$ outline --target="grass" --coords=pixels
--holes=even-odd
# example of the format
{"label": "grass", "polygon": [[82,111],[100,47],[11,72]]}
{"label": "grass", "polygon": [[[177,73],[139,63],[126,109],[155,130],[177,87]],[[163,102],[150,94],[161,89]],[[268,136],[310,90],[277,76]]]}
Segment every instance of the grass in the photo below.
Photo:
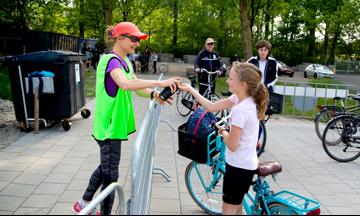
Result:
{"label": "grass", "polygon": [[87,98],[94,99],[96,96],[95,90],[96,88],[96,70],[92,68],[91,68],[89,72],[87,68],[83,69],[85,70],[85,94]]}
{"label": "grass", "polygon": [[1,66],[0,67],[0,84],[1,82],[0,89],[0,98],[3,100],[8,100],[12,101],[12,94],[10,81],[9,76],[8,68]]}

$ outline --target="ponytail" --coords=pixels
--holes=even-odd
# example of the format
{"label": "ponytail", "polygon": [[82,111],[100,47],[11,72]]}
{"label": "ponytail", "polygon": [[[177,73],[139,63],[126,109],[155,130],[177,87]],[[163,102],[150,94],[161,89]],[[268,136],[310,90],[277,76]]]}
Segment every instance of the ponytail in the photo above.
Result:
{"label": "ponytail", "polygon": [[105,30],[106,36],[106,42],[108,42],[116,40],[116,37],[113,36],[115,26],[114,25],[112,26],[107,26],[109,27]]}
{"label": "ponytail", "polygon": [[265,113],[267,109],[269,101],[269,94],[267,89],[263,83],[260,83],[260,87],[258,89],[257,94],[253,95],[254,101],[256,105],[258,113],[258,118],[259,120],[263,120],[265,117]]}
{"label": "ponytail", "polygon": [[233,63],[233,67],[234,67],[239,79],[239,81],[243,81],[247,83],[249,96],[252,96],[256,105],[258,113],[258,118],[259,120],[263,120],[265,116],[265,112],[266,112],[269,100],[269,94],[267,89],[263,83],[261,82],[262,76],[262,72],[254,65],[250,63],[241,63],[237,61]]}

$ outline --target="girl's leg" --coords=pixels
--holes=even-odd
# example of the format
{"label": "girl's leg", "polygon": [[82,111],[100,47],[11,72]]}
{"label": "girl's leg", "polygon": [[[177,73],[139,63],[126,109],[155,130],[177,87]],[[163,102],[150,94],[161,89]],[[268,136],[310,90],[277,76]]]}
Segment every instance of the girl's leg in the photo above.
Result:
{"label": "girl's leg", "polygon": [[94,195],[100,186],[101,186],[103,178],[103,174],[101,170],[101,165],[99,165],[99,166],[93,173],[89,181],[89,184],[82,198],[84,202],[90,202],[93,198]]}
{"label": "girl's leg", "polygon": [[238,205],[234,205],[223,202],[222,211],[222,215],[242,215],[242,204]]}
{"label": "girl's leg", "polygon": [[[119,167],[121,152],[121,140],[108,140],[108,141],[105,145],[101,146],[100,145],[101,156],[102,154],[101,161],[101,169],[103,173],[103,177],[101,190],[103,190],[113,182],[117,182],[119,175]],[[103,215],[110,215],[111,213],[112,208],[115,196],[115,191],[113,191],[101,204],[101,209],[100,214]]]}

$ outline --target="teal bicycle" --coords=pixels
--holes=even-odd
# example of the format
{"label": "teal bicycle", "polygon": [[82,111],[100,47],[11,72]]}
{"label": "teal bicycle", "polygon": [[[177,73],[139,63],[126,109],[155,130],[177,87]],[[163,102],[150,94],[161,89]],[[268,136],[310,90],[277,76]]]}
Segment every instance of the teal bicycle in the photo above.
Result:
{"label": "teal bicycle", "polygon": [[[193,160],[187,167],[185,173],[185,181],[189,194],[199,207],[209,214],[218,215],[222,214],[222,189],[223,177],[225,173],[225,153],[226,145],[217,131],[217,125],[226,125],[229,116],[220,120],[215,124],[210,126],[215,130],[205,140],[186,133],[184,130],[186,123],[178,127],[179,150],[179,154]],[[249,191],[244,198],[243,205],[245,210],[248,215],[320,215],[320,204],[316,201],[286,190],[276,193],[271,191],[269,183],[265,180],[267,176],[271,175],[275,181],[278,173],[282,171],[281,165],[276,162],[264,162],[260,161],[257,172],[257,178],[253,183],[254,197]]]}

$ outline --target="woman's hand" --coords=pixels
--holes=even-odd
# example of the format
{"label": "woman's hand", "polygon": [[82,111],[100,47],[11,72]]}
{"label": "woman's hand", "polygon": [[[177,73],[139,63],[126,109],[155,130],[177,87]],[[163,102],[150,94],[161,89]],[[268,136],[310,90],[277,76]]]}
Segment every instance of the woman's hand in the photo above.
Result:
{"label": "woman's hand", "polygon": [[161,81],[160,83],[160,87],[163,88],[167,87],[169,86],[171,90],[171,93],[175,93],[177,85],[178,87],[179,85],[179,81],[182,79],[179,77],[175,77],[173,78]]}
{"label": "woman's hand", "polygon": [[192,88],[193,90],[192,86],[186,83],[181,83],[179,86],[179,90],[182,91],[189,91],[187,92],[191,91]]}
{"label": "woman's hand", "polygon": [[155,91],[153,95],[156,101],[158,101],[160,105],[161,104],[163,107],[165,104],[165,102],[169,104],[170,105],[172,105],[172,103],[173,102],[169,101],[174,99],[171,97],[165,101],[164,101],[159,97],[160,93],[159,91]]}

